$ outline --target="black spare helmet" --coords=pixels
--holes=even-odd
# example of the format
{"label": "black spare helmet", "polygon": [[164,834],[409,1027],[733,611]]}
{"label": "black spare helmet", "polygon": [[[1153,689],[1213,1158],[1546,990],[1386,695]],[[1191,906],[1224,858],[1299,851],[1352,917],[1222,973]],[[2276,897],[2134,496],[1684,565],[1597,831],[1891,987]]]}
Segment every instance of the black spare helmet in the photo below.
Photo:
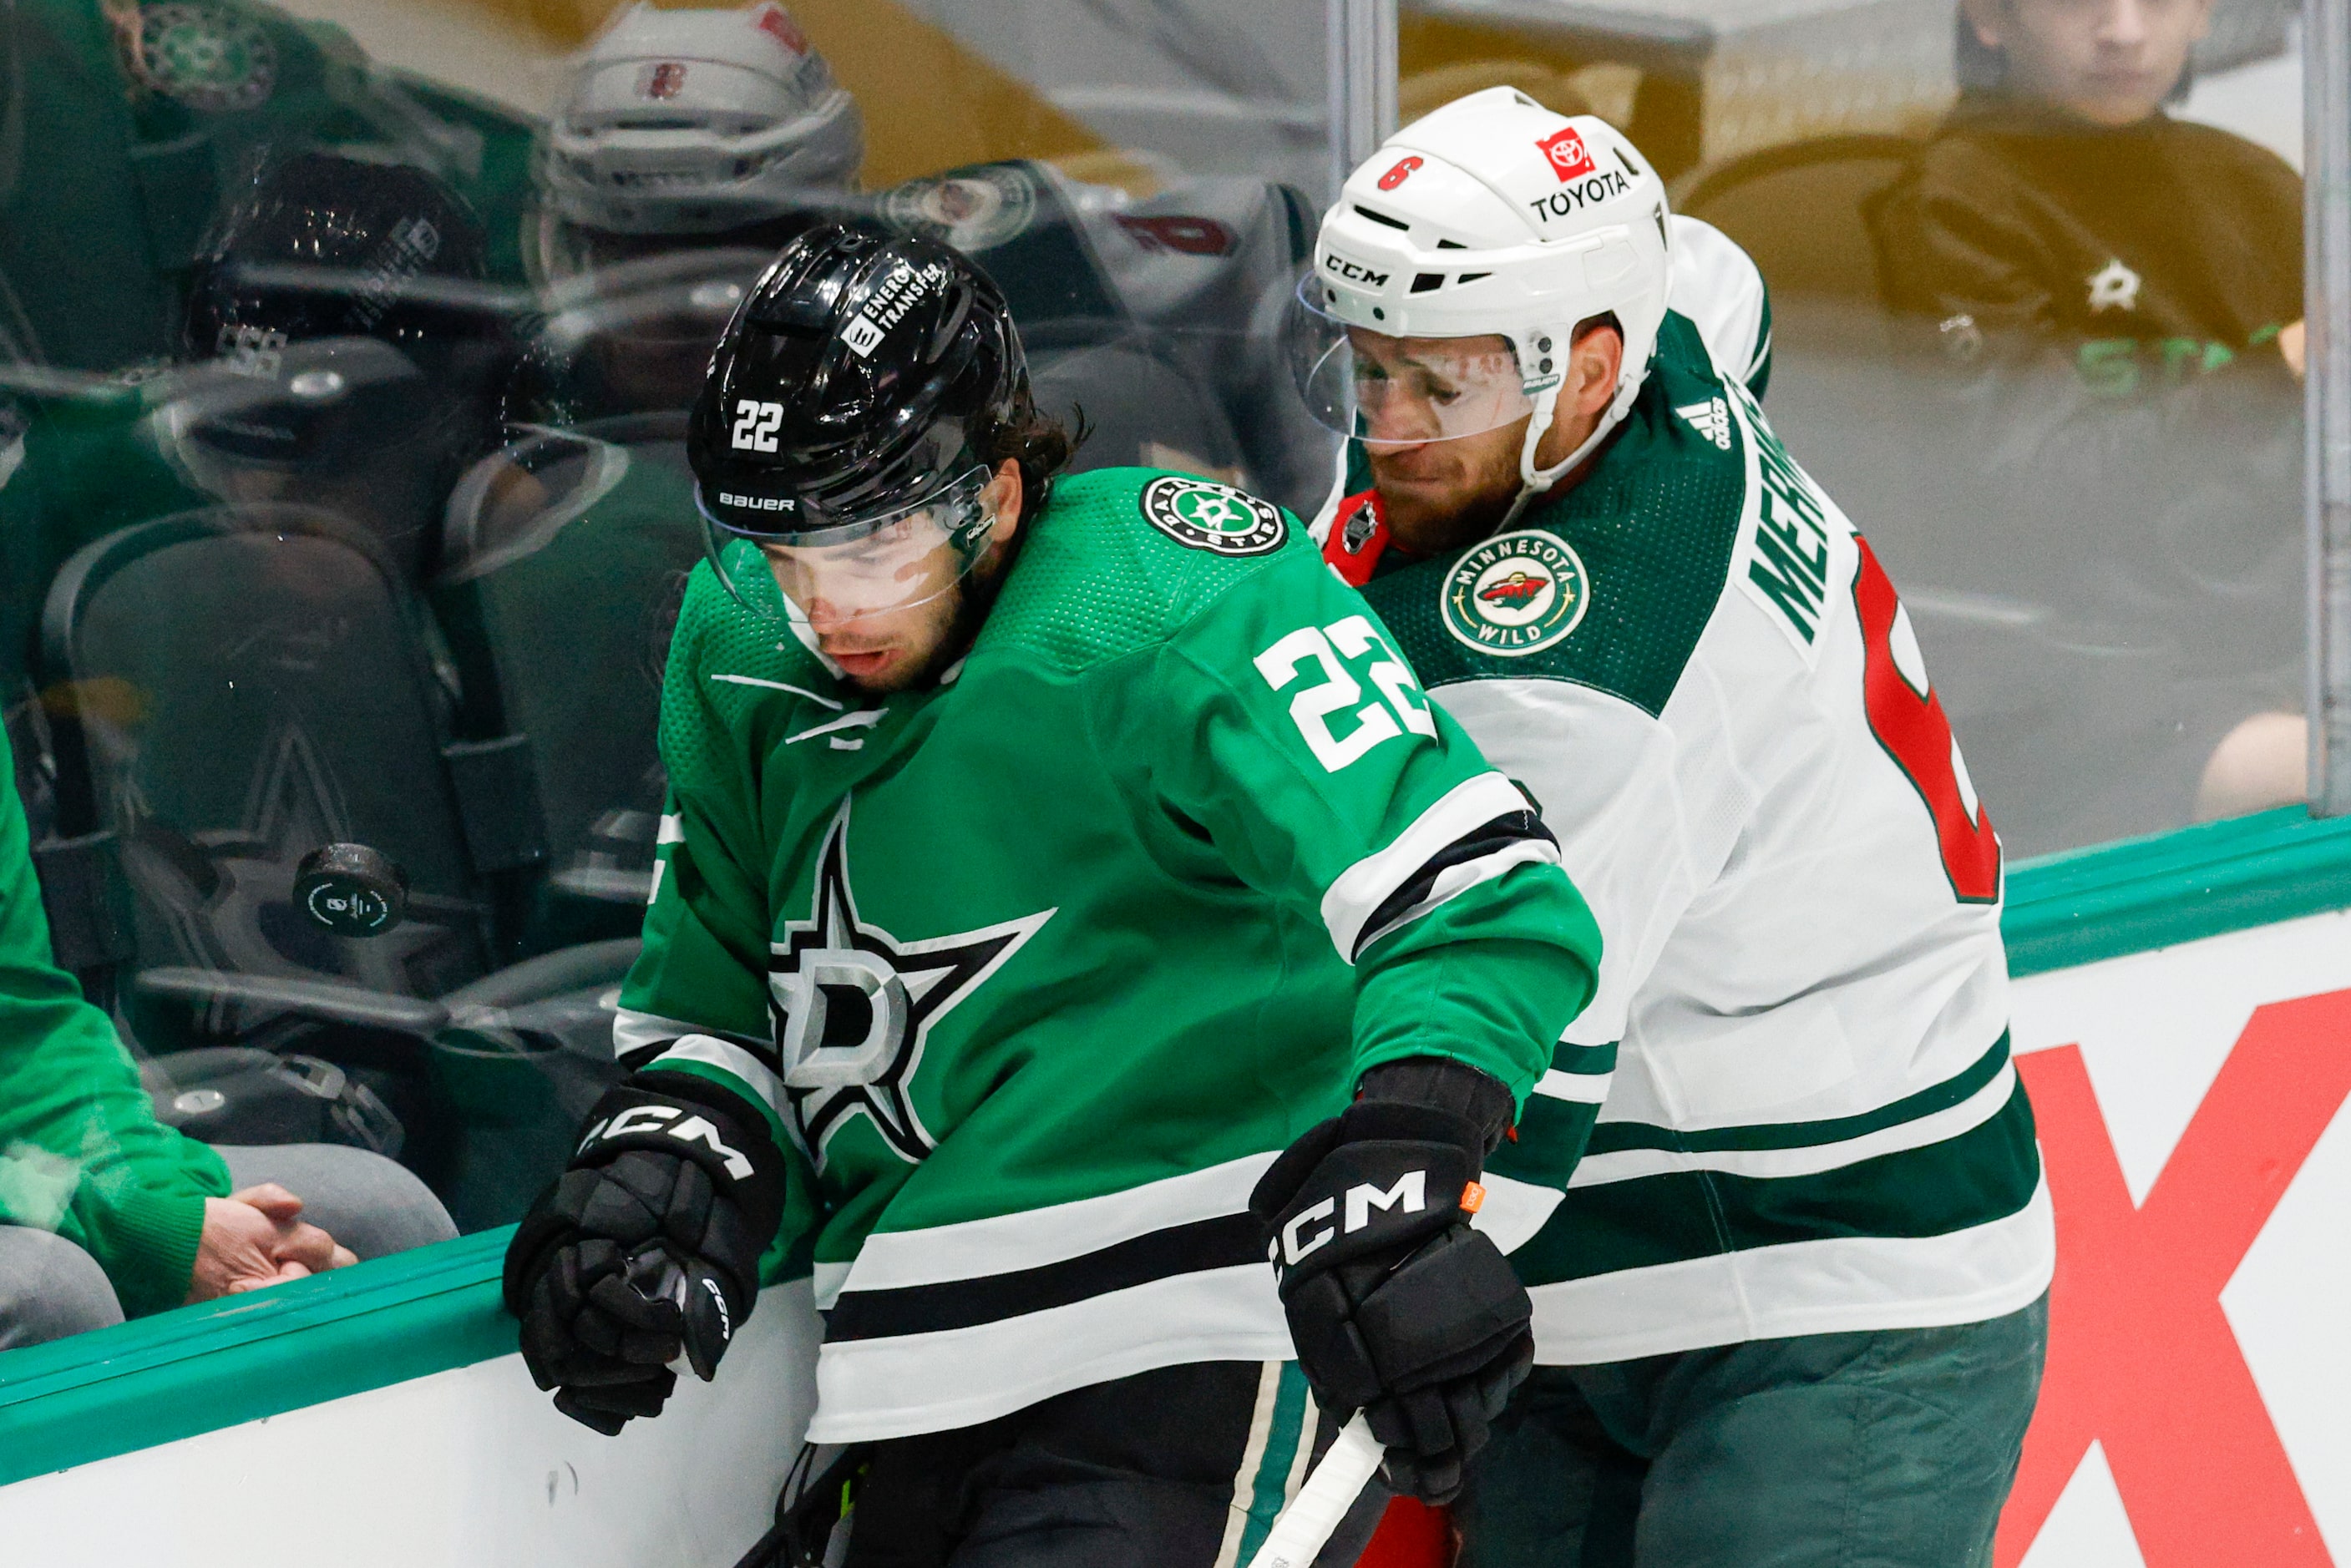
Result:
{"label": "black spare helmet", "polygon": [[[456,192],[421,168],[308,151],[264,167],[227,209],[195,262],[183,326],[183,357],[193,362],[217,362],[261,388],[282,383],[284,418],[273,421],[259,395],[246,400],[237,428],[216,431],[224,452],[298,467],[341,459],[333,444],[297,439],[296,431],[320,426],[316,374],[300,389],[290,384],[323,353],[287,353],[297,344],[367,340],[397,352],[413,370],[413,379],[384,375],[382,353],[360,352],[371,371],[364,382],[389,393],[392,380],[410,379],[402,392],[376,398],[366,410],[367,436],[388,444],[425,437],[462,462],[496,440],[498,397],[512,358],[508,312],[486,281],[487,249],[481,223]],[[360,402],[344,401],[345,419],[359,411]]]}

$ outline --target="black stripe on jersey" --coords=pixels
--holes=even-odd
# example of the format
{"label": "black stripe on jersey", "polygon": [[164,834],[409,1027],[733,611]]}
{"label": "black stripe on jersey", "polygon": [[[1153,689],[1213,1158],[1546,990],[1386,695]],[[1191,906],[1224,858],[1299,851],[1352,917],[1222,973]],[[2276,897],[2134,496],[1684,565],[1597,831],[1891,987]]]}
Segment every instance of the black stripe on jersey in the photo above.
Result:
{"label": "black stripe on jersey", "polygon": [[1531,809],[1499,815],[1444,847],[1391,892],[1364,922],[1351,961],[1359,958],[1364,949],[1387,932],[1411,910],[1430,897],[1440,876],[1447,869],[1503,851],[1520,842],[1540,841],[1557,848],[1557,839]]}
{"label": "black stripe on jersey", "polygon": [[671,1036],[619,1054],[616,1060],[624,1072],[632,1073],[641,1070],[665,1052],[684,1036]]}
{"label": "black stripe on jersey", "polygon": [[1252,1215],[1238,1212],[1153,1231],[1081,1256],[1026,1270],[938,1283],[870,1291],[844,1291],[826,1317],[828,1341],[871,1339],[963,1328],[1006,1320],[1183,1274],[1248,1264],[1268,1267],[1266,1235]]}

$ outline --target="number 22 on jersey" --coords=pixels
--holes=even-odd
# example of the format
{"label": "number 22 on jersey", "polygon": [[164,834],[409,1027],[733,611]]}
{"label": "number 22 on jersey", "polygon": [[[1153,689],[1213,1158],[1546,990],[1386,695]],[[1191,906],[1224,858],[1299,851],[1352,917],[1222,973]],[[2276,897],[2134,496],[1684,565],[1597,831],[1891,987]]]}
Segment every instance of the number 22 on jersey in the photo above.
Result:
{"label": "number 22 on jersey", "polygon": [[1965,902],[1991,902],[2000,896],[2001,851],[1996,832],[1968,778],[1947,713],[1926,677],[1923,659],[1895,589],[1865,540],[1855,536],[1860,559],[1854,589],[1865,653],[1864,703],[1872,733],[1917,790],[1933,819],[1941,862],[1957,898]]}
{"label": "number 22 on jersey", "polygon": [[[1323,678],[1299,690],[1290,701],[1289,713],[1318,761],[1331,773],[1341,772],[1383,742],[1408,732],[1430,738],[1438,732],[1412,673],[1364,615],[1349,616],[1322,628],[1305,627],[1290,633],[1256,656],[1253,665],[1276,693],[1290,689],[1309,667]],[[1364,688],[1345,663],[1375,652],[1384,655],[1364,671],[1384,699],[1364,702]],[[1332,726],[1332,715],[1347,714],[1350,722],[1343,733]]]}

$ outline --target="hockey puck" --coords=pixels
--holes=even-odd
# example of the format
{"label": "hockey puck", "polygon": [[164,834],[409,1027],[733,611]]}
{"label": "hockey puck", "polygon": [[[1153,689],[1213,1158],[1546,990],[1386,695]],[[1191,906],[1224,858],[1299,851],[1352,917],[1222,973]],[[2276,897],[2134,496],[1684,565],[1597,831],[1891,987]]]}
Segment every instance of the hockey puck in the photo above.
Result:
{"label": "hockey puck", "polygon": [[400,923],[405,913],[408,890],[406,877],[397,864],[380,852],[361,844],[330,844],[310,853],[299,864],[293,888],[293,900],[312,923],[335,935],[352,938],[377,937]]}

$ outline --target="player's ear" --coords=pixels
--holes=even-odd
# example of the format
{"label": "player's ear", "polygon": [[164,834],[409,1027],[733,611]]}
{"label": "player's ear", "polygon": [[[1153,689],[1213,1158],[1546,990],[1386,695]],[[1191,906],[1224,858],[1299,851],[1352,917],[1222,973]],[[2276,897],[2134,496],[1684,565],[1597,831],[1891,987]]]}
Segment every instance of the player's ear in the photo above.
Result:
{"label": "player's ear", "polygon": [[1621,332],[1612,324],[1604,322],[1585,327],[1572,345],[1567,379],[1559,396],[1583,416],[1594,419],[1606,409],[1614,396],[1622,369],[1624,348]]}
{"label": "player's ear", "polygon": [[998,546],[1009,545],[1021,524],[1025,491],[1020,469],[1017,460],[1006,459],[1000,463],[981,494],[982,503],[996,520],[991,537]]}

